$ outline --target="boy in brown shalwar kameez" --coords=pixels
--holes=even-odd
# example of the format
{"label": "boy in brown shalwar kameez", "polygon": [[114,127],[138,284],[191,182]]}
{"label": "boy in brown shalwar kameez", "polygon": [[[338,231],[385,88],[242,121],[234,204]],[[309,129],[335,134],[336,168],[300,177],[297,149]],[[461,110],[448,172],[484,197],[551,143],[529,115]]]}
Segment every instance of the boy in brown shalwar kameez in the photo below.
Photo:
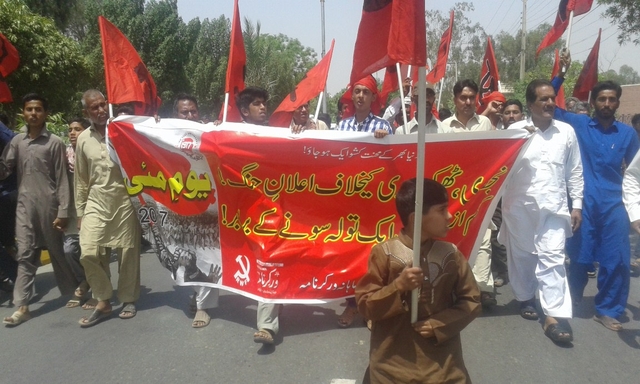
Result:
{"label": "boy in brown shalwar kameez", "polygon": [[[402,184],[396,196],[396,207],[404,227],[398,236],[375,246],[371,253],[367,272],[357,285],[356,294],[358,309],[364,317],[373,321],[370,344],[370,355],[369,379],[371,383],[469,383],[470,379],[463,360],[460,333],[480,312],[480,292],[465,258],[453,244],[435,239],[445,237],[451,217],[448,211],[448,196],[446,190],[441,184],[429,179],[424,180],[423,206],[421,240],[421,266],[412,268],[412,250],[416,194],[416,179],[411,179]],[[418,322],[410,323],[411,290],[419,287]]]}

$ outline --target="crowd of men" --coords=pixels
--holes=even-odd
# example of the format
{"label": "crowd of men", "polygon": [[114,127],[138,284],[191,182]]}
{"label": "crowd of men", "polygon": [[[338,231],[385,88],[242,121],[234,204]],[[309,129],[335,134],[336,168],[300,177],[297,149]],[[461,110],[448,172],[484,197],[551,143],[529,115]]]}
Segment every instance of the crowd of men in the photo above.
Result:
{"label": "crowd of men", "polygon": [[[558,344],[574,340],[569,321],[590,277],[598,278],[594,320],[615,332],[623,328],[618,320],[624,311],[629,292],[630,271],[638,267],[635,252],[637,235],[630,234],[631,224],[621,195],[626,165],[632,165],[639,148],[640,114],[633,119],[635,129],[616,120],[615,116],[622,92],[620,86],[607,80],[594,86],[590,102],[568,99],[566,111],[556,106],[556,94],[564,75],[563,71],[553,81],[533,80],[526,89],[527,116],[522,103],[495,92],[480,100],[483,108],[477,111],[478,87],[473,80],[461,80],[453,87],[455,111],[434,110],[435,90],[428,83],[426,93],[426,134],[492,131],[498,129],[528,129],[532,141],[517,164],[489,228],[482,232],[482,242],[471,271],[480,291],[479,302],[485,309],[496,305],[495,288],[510,283],[519,304],[522,318],[536,320],[544,313],[544,334]],[[141,228],[125,187],[119,166],[111,161],[104,138],[109,119],[108,104],[103,94],[94,89],[84,92],[81,101],[85,117],[69,122],[69,146],[45,128],[49,107],[46,99],[34,93],[23,97],[24,128],[17,134],[0,124],[0,139],[4,148],[0,160],[0,206],[2,218],[0,257],[1,289],[12,292],[16,311],[2,321],[10,328],[31,319],[29,307],[41,249],[49,251],[56,281],[62,295],[71,296],[66,307],[81,307],[92,312],[79,320],[80,327],[90,327],[112,316],[113,290],[109,265],[111,254],[117,254],[119,317],[127,320],[136,316],[136,303],[140,295],[140,266]],[[340,100],[336,130],[366,132],[377,138],[395,134],[409,135],[418,133],[417,115],[401,115],[400,102],[410,111],[418,104],[417,91],[391,105],[380,118],[377,83],[370,75],[351,85],[350,98]],[[237,95],[236,103],[245,124],[268,125],[267,90],[249,86]],[[209,325],[211,309],[218,306],[218,289],[197,286],[189,302],[195,329]],[[259,303],[257,311],[257,332],[252,336],[257,343],[272,344],[279,329],[280,304]],[[295,110],[289,128],[293,134],[312,129],[328,130],[332,122],[310,118],[308,103]],[[182,93],[174,102],[173,117],[201,122],[196,98]],[[350,327],[359,314],[357,300],[350,298],[337,321],[339,327]],[[131,114],[124,105],[118,113]],[[564,69],[571,63],[566,55]],[[630,205],[634,198],[631,193],[627,199]],[[405,93],[412,92],[405,82]]]}

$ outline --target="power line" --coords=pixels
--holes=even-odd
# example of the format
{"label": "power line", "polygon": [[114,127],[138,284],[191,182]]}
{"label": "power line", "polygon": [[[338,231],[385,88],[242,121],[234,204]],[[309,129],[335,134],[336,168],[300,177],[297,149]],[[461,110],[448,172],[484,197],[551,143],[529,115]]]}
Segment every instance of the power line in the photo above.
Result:
{"label": "power line", "polygon": [[[494,12],[494,13],[488,24],[488,25],[492,25],[491,24],[497,14],[497,12]],[[500,9],[504,3],[505,0],[502,0],[499,6],[498,5],[498,9]]]}

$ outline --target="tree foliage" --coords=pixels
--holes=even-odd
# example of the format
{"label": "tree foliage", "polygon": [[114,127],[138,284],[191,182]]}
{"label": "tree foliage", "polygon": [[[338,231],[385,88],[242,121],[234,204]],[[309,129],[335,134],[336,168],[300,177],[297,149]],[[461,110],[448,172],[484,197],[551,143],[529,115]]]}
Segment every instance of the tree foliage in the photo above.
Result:
{"label": "tree foliage", "polygon": [[77,42],[63,35],[56,27],[51,19],[32,13],[23,2],[16,0],[0,0],[0,31],[13,43],[20,55],[20,67],[7,78],[14,100],[14,104],[6,104],[2,107],[7,110],[10,116],[14,116],[22,107],[20,101],[21,97],[30,92],[36,92],[47,98],[53,111],[72,111],[77,108],[78,93],[88,78],[87,65]]}
{"label": "tree foliage", "polygon": [[618,36],[618,40],[620,44],[630,41],[639,46],[640,42],[640,1],[636,0],[598,0],[599,3],[609,6],[605,12],[605,16],[609,18],[613,24],[618,26],[620,32]]}
{"label": "tree foliage", "polygon": [[[472,79],[477,82],[480,75],[481,62],[484,55],[487,34],[479,23],[473,23],[465,14],[474,10],[473,4],[466,2],[458,2],[451,8],[455,12],[453,31],[447,70],[444,81],[444,85],[441,102],[441,106],[452,107],[452,89],[456,79]],[[450,18],[448,11],[446,14],[437,10],[426,10],[427,41],[435,43],[428,44],[428,55],[435,63],[442,34],[448,26]]]}
{"label": "tree foliage", "polygon": [[68,28],[70,19],[77,4],[78,0],[48,0],[44,1],[40,0],[23,0],[32,12],[46,17],[52,19],[56,26],[60,31],[64,31]]}
{"label": "tree foliage", "polygon": [[199,101],[200,112],[201,116],[217,113],[221,108],[224,101],[224,91],[226,71],[230,40],[230,21],[221,15],[218,19],[205,19],[201,22],[197,19],[192,20],[188,25],[189,29],[198,30],[198,34],[186,68],[190,91]]}
{"label": "tree foliage", "polygon": [[299,40],[290,38],[282,34],[274,35],[262,34],[260,28],[260,22],[253,24],[245,17],[243,36],[246,48],[247,60],[245,84],[263,87],[269,92],[270,98],[268,104],[269,111],[273,111],[280,103],[295,87],[308,71],[317,63],[315,50],[302,45]]}
{"label": "tree foliage", "polygon": [[617,73],[615,70],[609,70],[599,75],[599,80],[611,80],[621,85],[636,84],[640,83],[640,74],[631,67],[627,65],[622,65]]}

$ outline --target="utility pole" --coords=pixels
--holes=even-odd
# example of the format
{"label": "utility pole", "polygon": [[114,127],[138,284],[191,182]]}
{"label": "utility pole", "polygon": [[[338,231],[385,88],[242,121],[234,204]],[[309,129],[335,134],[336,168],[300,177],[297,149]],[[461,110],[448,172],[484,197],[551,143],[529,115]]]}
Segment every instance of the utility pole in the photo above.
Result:
{"label": "utility pole", "polygon": [[[324,6],[325,0],[320,0],[321,8],[321,20],[322,42],[322,49],[321,56],[323,59],[326,53],[325,46],[325,15]],[[325,87],[324,92],[324,96],[322,99],[322,109],[323,113],[327,113],[327,99],[326,84]],[[317,120],[317,115],[316,118]]]}
{"label": "utility pole", "polygon": [[522,19],[522,38],[521,47],[520,70],[520,81],[524,80],[525,72],[525,62],[526,40],[526,18],[527,4],[527,0],[522,0],[523,4]]}

